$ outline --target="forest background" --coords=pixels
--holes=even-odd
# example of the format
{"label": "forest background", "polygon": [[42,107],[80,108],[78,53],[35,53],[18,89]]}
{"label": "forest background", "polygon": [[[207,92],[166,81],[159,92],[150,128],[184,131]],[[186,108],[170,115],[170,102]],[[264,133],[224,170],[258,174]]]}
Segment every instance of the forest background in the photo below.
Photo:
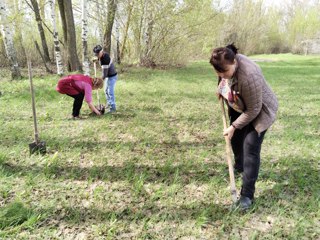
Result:
{"label": "forest background", "polygon": [[0,2],[1,16],[0,66],[11,70],[11,78],[21,78],[20,67],[26,67],[28,58],[35,65],[44,66],[47,72],[56,72],[61,75],[68,72],[83,71],[88,75],[93,45],[100,44],[115,58],[117,63],[132,64],[149,67],[178,66],[193,60],[207,59],[213,47],[223,46],[234,41],[242,53],[249,55],[254,54],[286,53],[309,54],[309,46],[319,43],[320,19],[319,15],[320,7],[319,1],[309,0],[290,0],[277,2],[264,0],[237,0],[231,1],[203,0],[199,1],[187,0],[161,0],[157,1],[139,0],[74,0],[70,1],[56,0],[4,0]]}

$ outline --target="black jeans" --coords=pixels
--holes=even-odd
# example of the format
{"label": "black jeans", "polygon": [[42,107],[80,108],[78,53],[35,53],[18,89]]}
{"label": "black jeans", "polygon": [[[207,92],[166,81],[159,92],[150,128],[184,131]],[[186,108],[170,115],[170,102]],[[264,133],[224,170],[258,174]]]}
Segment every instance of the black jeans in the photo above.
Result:
{"label": "black jeans", "polygon": [[80,113],[80,109],[81,109],[84,97],[84,94],[82,93],[80,93],[76,95],[67,95],[69,96],[73,98],[74,98],[74,100],[72,112],[72,116],[74,117],[78,117]]}
{"label": "black jeans", "polygon": [[[252,123],[251,123],[241,129],[236,129],[233,136],[231,140],[232,149],[234,154],[235,162],[235,168],[242,172],[242,182],[241,195],[254,199],[255,186],[256,180],[257,180],[260,166],[260,157],[261,147],[265,134],[267,130],[259,134],[253,127]],[[241,114],[230,108],[229,110],[230,122],[234,122]]]}

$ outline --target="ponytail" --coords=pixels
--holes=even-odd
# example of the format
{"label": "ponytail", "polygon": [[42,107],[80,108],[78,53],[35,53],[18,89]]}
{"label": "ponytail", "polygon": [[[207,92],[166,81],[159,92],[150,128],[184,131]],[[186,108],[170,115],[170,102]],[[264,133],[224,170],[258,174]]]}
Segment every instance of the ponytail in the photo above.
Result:
{"label": "ponytail", "polygon": [[227,44],[226,48],[231,50],[235,55],[238,53],[238,48],[235,48],[237,47],[233,44],[235,43],[232,43],[228,45]]}

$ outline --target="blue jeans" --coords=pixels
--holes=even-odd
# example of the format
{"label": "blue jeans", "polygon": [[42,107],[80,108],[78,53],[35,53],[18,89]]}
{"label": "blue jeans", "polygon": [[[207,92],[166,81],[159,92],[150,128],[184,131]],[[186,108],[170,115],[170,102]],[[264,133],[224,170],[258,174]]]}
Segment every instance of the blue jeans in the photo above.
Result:
{"label": "blue jeans", "polygon": [[118,75],[116,75],[111,77],[105,78],[105,91],[107,103],[108,106],[109,104],[110,109],[114,110],[116,109],[115,96],[114,89],[115,91],[115,85],[118,78]]}

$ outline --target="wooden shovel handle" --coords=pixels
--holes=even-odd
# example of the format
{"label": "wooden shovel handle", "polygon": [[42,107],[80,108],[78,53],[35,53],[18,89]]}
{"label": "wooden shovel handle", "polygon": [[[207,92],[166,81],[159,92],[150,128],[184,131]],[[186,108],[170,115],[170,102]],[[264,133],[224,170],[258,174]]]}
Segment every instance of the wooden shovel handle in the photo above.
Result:
{"label": "wooden shovel handle", "polygon": [[36,110],[35,103],[35,99],[33,86],[32,73],[31,67],[31,63],[32,62],[28,61],[28,72],[30,84],[30,90],[32,98],[32,106],[33,114],[34,128],[34,132],[35,142],[38,146],[39,140],[37,125]]}
{"label": "wooden shovel handle", "polygon": [[[94,73],[96,75],[94,75],[96,79],[97,76],[96,63],[94,60]],[[100,107],[100,99],[99,92],[97,89],[97,94],[98,104]]]}
{"label": "wooden shovel handle", "polygon": [[[228,164],[230,181],[230,186],[231,194],[233,202],[236,202],[237,198],[237,193],[235,184],[235,180],[233,168],[231,153],[231,144],[230,140],[228,136],[224,136],[226,144],[226,159]],[[221,109],[223,114],[222,115],[224,130],[227,129],[226,110],[225,112],[224,101],[222,97],[221,96],[220,101]]]}

